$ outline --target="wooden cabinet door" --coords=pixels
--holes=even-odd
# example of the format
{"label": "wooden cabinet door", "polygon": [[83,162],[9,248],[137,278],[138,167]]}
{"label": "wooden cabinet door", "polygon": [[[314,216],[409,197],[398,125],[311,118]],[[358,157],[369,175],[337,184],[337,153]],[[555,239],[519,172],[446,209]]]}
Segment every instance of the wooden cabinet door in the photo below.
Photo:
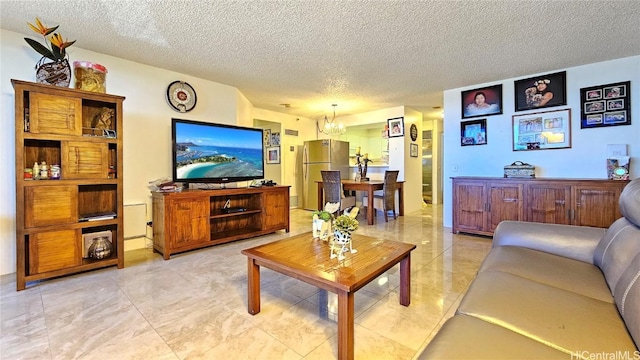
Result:
{"label": "wooden cabinet door", "polygon": [[171,227],[167,230],[170,232],[169,238],[171,243],[170,249],[177,249],[183,247],[187,247],[192,244],[206,242],[210,241],[209,224],[209,197],[205,197],[197,199],[175,199],[169,200],[169,223]]}
{"label": "wooden cabinet door", "polygon": [[541,182],[537,183],[526,184],[526,198],[525,221],[533,222],[559,224],[570,224],[571,190],[571,186],[567,185]]}
{"label": "wooden cabinet door", "polygon": [[97,143],[81,141],[65,141],[63,144],[61,169],[62,175],[62,179],[108,179],[109,159],[108,145],[105,143]]}
{"label": "wooden cabinet door", "polygon": [[78,266],[82,264],[82,254],[79,230],[60,230],[56,231],[42,232],[31,234],[28,242],[29,260],[29,275],[37,274],[62,269]]}
{"label": "wooden cabinet door", "polygon": [[30,122],[30,133],[39,133],[69,135],[82,135],[82,99],[32,92],[31,91],[30,96],[29,116]]}
{"label": "wooden cabinet door", "polygon": [[41,226],[59,225],[73,223],[78,221],[78,211],[77,207],[78,193],[77,186],[30,186],[25,188],[25,201],[24,210],[25,228],[31,228]]}
{"label": "wooden cabinet door", "polygon": [[264,194],[264,214],[263,218],[264,220],[263,224],[264,224],[263,230],[274,229],[280,229],[284,227],[288,228],[289,220],[289,206],[288,191],[266,191]]}
{"label": "wooden cabinet door", "polygon": [[453,205],[454,210],[453,219],[453,232],[465,231],[476,232],[485,230],[486,218],[486,182],[476,182],[470,181],[468,182],[454,182],[454,196],[455,202]]}
{"label": "wooden cabinet door", "polygon": [[573,187],[572,195],[573,199],[573,207],[574,211],[573,224],[576,225],[606,228],[610,226],[614,221],[621,217],[619,210],[619,199],[621,192],[621,187],[578,185]]}
{"label": "wooden cabinet door", "polygon": [[507,220],[520,221],[524,219],[523,212],[523,202],[522,193],[523,185],[510,183],[506,184],[498,183],[488,183],[488,215],[486,231],[493,233],[500,222]]}

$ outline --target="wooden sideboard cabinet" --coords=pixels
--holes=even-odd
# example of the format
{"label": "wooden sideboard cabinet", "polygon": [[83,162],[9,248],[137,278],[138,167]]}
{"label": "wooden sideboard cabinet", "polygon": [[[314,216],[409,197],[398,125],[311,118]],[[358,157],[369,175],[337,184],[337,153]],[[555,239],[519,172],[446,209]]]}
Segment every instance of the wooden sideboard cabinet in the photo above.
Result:
{"label": "wooden sideboard cabinet", "polygon": [[472,177],[453,177],[453,233],[461,232],[492,236],[496,227],[501,221],[508,220],[577,225],[606,228],[621,216],[618,206],[618,200],[622,190],[629,181],[619,181],[592,179],[551,179],[539,178],[535,179]]}
{"label": "wooden sideboard cabinet", "polygon": [[[257,188],[233,188],[210,190],[187,190],[180,192],[156,192],[152,193],[153,211],[153,236],[154,250],[162,254],[164,259],[168,260],[172,254],[266,234],[284,229],[288,233],[290,229],[289,210],[289,185]],[[226,213],[222,210],[227,202],[231,208],[242,208],[243,211]]]}
{"label": "wooden sideboard cabinet", "polygon": [[[124,267],[123,224],[123,106],[124,97],[16,80],[12,80],[15,96],[15,162],[16,196],[16,284],[17,290],[24,290],[28,282],[46,279],[114,265],[120,268]],[[59,178],[34,180],[30,172],[35,162],[59,166]],[[91,258],[88,253],[92,239],[109,234],[112,248],[110,253],[104,252]],[[100,130],[96,126],[96,119],[104,115],[108,121]]]}

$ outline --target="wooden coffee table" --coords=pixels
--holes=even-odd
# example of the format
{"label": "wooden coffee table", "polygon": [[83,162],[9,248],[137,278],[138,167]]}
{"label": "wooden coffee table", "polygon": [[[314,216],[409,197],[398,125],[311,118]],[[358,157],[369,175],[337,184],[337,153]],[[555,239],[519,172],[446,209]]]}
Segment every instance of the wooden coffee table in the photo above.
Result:
{"label": "wooden coffee table", "polygon": [[357,250],[356,254],[347,253],[345,260],[330,259],[330,247],[326,242],[313,239],[310,232],[241,251],[248,257],[248,312],[253,315],[260,313],[260,265],[334,293],[338,294],[338,359],[354,359],[354,293],[358,290],[398,263],[400,263],[400,304],[406,306],[410,305],[410,253],[416,246],[412,244],[383,240],[357,234],[353,234],[353,248]]}

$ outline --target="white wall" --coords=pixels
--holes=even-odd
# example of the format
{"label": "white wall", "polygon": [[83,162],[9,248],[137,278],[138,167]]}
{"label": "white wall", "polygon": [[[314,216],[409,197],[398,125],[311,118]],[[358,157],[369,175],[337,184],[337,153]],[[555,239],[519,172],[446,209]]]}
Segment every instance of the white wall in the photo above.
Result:
{"label": "white wall", "polygon": [[[404,160],[403,168],[404,170],[404,211],[411,212],[422,208],[422,170],[421,153],[423,120],[422,113],[409,108],[405,107],[404,120],[404,137],[392,138],[389,140],[400,140],[404,149],[404,155],[400,158]],[[410,128],[411,124],[415,124],[418,130],[418,137],[414,143],[410,136]],[[418,157],[410,157],[410,143],[418,144]]]}
{"label": "white wall", "polygon": [[[186,75],[82,49],[74,45],[69,51],[71,61],[84,60],[100,63],[108,69],[106,92],[127,97],[123,104],[124,120],[123,138],[124,146],[123,164],[124,168],[124,204],[147,203],[149,210],[151,198],[147,183],[158,178],[171,176],[171,117],[202,121],[253,127],[253,113],[262,118],[281,117],[286,124],[289,115],[270,112],[266,114],[253,106],[236,88]],[[40,57],[25,43],[21,34],[0,29],[0,89],[1,95],[0,126],[4,129],[0,133],[0,168],[4,169],[0,182],[2,197],[0,204],[0,275],[15,272],[16,263],[15,232],[15,183],[14,94],[10,80],[15,79],[35,82],[34,66]],[[176,80],[182,80],[191,84],[197,92],[198,100],[194,110],[184,114],[173,111],[167,103],[165,96],[167,85]],[[301,119],[306,122],[311,123],[309,119]]]}
{"label": "white wall", "polygon": [[[290,185],[290,197],[302,196],[302,187],[301,164],[298,163],[298,153],[299,147],[303,145],[304,141],[315,138],[315,126],[313,121],[307,118],[261,109],[254,108],[251,116],[254,120],[255,126],[265,129],[280,132],[280,150],[281,160],[280,164],[265,164],[265,178],[270,179],[279,184],[283,184]],[[284,134],[286,129],[298,131],[298,136]]]}
{"label": "white wall", "polygon": [[[606,144],[628,144],[628,150],[631,157],[631,178],[640,177],[640,105],[636,100],[640,95],[640,56],[631,57],[559,70],[566,70],[567,88],[567,106],[545,108],[544,111],[571,108],[571,148],[564,149],[512,152],[512,115],[514,115],[514,80],[532,77],[539,74],[534,74],[444,91],[444,209],[443,220],[444,226],[450,227],[452,222],[452,193],[450,176],[486,176],[503,177],[504,166],[519,160],[536,166],[536,177],[575,178],[606,178]],[[580,88],[631,80],[631,117],[632,121],[631,125],[586,129],[580,129]],[[460,147],[461,98],[461,91],[502,83],[503,87],[503,115],[487,116],[487,145]],[[537,111],[518,112],[524,114]]]}

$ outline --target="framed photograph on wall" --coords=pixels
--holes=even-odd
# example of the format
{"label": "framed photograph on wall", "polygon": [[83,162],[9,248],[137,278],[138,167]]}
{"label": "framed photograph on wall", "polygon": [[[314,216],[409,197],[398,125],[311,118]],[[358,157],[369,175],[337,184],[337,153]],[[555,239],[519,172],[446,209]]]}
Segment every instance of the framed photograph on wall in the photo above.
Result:
{"label": "framed photograph on wall", "polygon": [[271,134],[271,146],[280,146],[280,132],[274,132],[272,133]]}
{"label": "framed photograph on wall", "polygon": [[268,147],[271,146],[271,130],[269,129],[264,129],[263,132],[263,143],[264,147]]}
{"label": "framed photograph on wall", "polygon": [[550,111],[512,116],[513,134],[513,151],[519,151],[553,149],[571,148],[571,109],[562,109],[564,110]]}
{"label": "framed photograph on wall", "polygon": [[279,164],[280,162],[280,147],[278,146],[274,146],[272,147],[268,147],[266,153],[266,158],[267,156],[266,163],[269,164]]}
{"label": "framed photograph on wall", "polygon": [[487,87],[464,91],[461,92],[461,108],[462,118],[469,118],[481,116],[487,116],[501,114],[503,113],[502,104],[502,84]]}
{"label": "framed photograph on wall", "polygon": [[581,129],[590,128],[624,125],[631,125],[630,88],[630,81],[615,83],[583,88],[580,89],[581,103]]}
{"label": "framed photograph on wall", "polygon": [[562,106],[567,104],[566,95],[566,72],[560,72],[551,74],[542,75],[526,79],[518,80],[514,81],[515,103],[515,112],[543,108],[558,106]]}
{"label": "framed photograph on wall", "polygon": [[388,124],[389,132],[389,137],[399,137],[404,136],[404,126],[403,122],[404,118],[402,117],[397,117],[399,118],[395,118],[389,119],[387,120]]}
{"label": "framed photograph on wall", "polygon": [[410,146],[410,156],[413,157],[418,157],[418,144],[411,143]]}
{"label": "framed photograph on wall", "polygon": [[486,119],[479,119],[477,120],[465,121],[461,122],[461,146],[478,145],[482,145],[487,144],[487,138]]}

